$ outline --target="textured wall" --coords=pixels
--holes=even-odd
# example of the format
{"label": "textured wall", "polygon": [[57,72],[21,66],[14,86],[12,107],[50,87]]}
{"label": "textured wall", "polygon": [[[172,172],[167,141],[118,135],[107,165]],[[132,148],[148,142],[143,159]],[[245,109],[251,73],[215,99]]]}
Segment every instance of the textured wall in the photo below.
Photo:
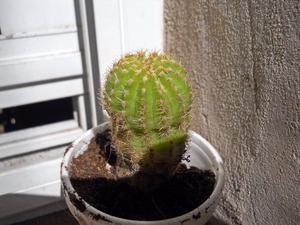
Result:
{"label": "textured wall", "polygon": [[194,105],[192,113],[192,118],[193,129],[199,132],[209,140],[219,149],[226,163],[227,182],[224,192],[224,196],[217,212],[217,216],[225,222],[218,224],[230,224],[295,225],[300,224],[300,71],[299,66],[300,36],[300,18],[299,1],[267,1],[263,0],[233,1],[217,0],[213,1],[195,0],[165,0],[165,49],[175,58],[185,65],[191,74],[194,97]]}

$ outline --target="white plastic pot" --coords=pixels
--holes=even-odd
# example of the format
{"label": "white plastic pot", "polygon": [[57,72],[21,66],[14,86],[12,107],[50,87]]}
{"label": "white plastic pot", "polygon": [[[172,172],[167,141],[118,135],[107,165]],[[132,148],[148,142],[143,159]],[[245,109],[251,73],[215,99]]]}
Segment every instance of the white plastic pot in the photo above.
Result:
{"label": "white plastic pot", "polygon": [[[81,225],[102,225],[106,224],[139,225],[154,225],[179,224],[190,225],[194,224],[201,225],[206,223],[212,215],[219,200],[224,182],[224,177],[223,162],[220,156],[213,146],[210,144],[202,137],[198,134],[192,131],[189,132],[190,140],[186,154],[190,156],[190,162],[182,161],[189,166],[194,166],[203,169],[210,169],[216,174],[216,183],[213,191],[210,197],[198,207],[183,215],[169,219],[152,221],[144,221],[130,220],[116,217],[112,215],[109,215],[95,208],[83,200],[76,192],[71,184],[68,169],[68,167],[73,158],[84,152],[87,148],[90,141],[97,133],[101,133],[108,128],[108,124],[104,123],[94,128],[89,130],[79,138],[72,143],[66,151],[61,167],[61,176],[63,191],[67,205],[73,215]],[[73,203],[77,201],[83,206],[78,208]]]}

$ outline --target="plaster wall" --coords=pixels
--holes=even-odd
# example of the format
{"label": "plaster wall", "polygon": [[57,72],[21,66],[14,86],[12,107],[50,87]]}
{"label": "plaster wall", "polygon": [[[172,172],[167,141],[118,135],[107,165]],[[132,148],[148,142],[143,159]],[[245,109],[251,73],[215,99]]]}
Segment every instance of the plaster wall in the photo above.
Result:
{"label": "plaster wall", "polygon": [[186,67],[191,76],[194,99],[192,113],[192,128],[208,139],[221,153],[225,162],[227,180],[222,201],[216,213],[219,224],[292,225],[300,224],[300,71],[299,65],[300,59],[300,8],[299,1],[276,1],[250,0],[246,1],[204,0],[165,0],[164,8],[165,36],[165,50]]}

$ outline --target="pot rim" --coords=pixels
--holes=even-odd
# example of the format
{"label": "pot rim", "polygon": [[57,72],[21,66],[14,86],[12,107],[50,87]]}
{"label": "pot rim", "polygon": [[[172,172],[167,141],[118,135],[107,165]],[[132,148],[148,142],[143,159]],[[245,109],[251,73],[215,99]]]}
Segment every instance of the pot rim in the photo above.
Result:
{"label": "pot rim", "polygon": [[107,129],[109,122],[106,122],[88,130],[82,135],[73,142],[67,149],[63,158],[61,165],[61,177],[63,189],[69,193],[71,193],[76,196],[77,199],[80,199],[87,209],[81,213],[88,215],[88,211],[95,215],[99,214],[111,222],[119,224],[149,225],[154,225],[158,223],[170,224],[187,219],[191,218],[200,212],[210,208],[218,200],[219,196],[222,191],[224,184],[224,176],[223,161],[221,157],[217,151],[209,142],[196,132],[189,130],[189,136],[195,144],[199,146],[208,154],[210,159],[214,158],[216,170],[215,172],[216,176],[216,183],[213,191],[209,197],[202,204],[190,211],[186,213],[176,217],[168,218],[170,219],[145,221],[125,219],[111,215],[99,210],[92,206],[79,196],[73,187],[70,180],[68,169],[67,170],[69,163],[74,156],[73,152],[78,143],[86,138],[91,131],[94,137],[97,132],[98,134],[98,129]]}

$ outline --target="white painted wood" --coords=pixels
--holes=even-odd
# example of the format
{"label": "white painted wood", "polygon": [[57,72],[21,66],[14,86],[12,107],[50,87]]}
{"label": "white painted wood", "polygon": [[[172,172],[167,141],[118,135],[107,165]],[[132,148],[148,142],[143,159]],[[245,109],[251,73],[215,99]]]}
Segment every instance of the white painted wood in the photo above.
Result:
{"label": "white painted wood", "polygon": [[113,0],[109,1],[95,1],[95,18],[97,39],[99,56],[99,59],[102,87],[104,83],[106,75],[113,63],[119,59],[121,55],[143,49],[161,51],[163,48],[163,0]]}
{"label": "white painted wood", "polygon": [[27,166],[31,166],[32,164],[36,164],[41,163],[46,161],[50,161],[55,159],[60,158],[63,156],[66,149],[69,144],[66,145],[58,146],[41,151],[39,151],[33,154],[26,154],[20,155],[17,157],[12,157],[4,159],[4,161],[2,158],[0,165],[0,171],[3,172],[17,169],[18,168],[24,168]]}
{"label": "white painted wood", "polygon": [[13,214],[15,214],[35,208],[58,201],[60,198],[60,181],[58,180],[49,184],[45,184],[31,189],[27,192],[27,191],[19,193],[8,194],[1,197],[2,201],[0,204],[0,213],[1,217],[7,217]]}
{"label": "white painted wood", "polygon": [[122,55],[126,54],[125,45],[125,37],[124,37],[125,35],[124,28],[125,30],[124,25],[124,13],[123,0],[118,0],[118,7],[119,21],[120,27],[119,29],[120,31],[121,47],[121,51]]}
{"label": "white painted wood", "polygon": [[[35,0],[0,0],[0,26],[4,35],[0,36],[0,67],[15,63],[16,67],[0,71],[0,79],[5,82],[6,91],[0,91],[0,108],[8,107],[70,96],[74,98],[74,104],[80,127],[84,129],[88,128],[87,124],[86,111],[90,116],[96,110],[85,103],[89,103],[98,108],[95,92],[97,88],[93,76],[100,76],[92,72],[92,77],[88,77],[90,83],[95,89],[93,90],[82,84],[82,79],[78,78],[69,80],[7,90],[7,85],[15,85],[38,81],[45,82],[49,79],[72,76],[80,69],[75,62],[77,59],[70,57],[79,52],[78,36],[69,8],[73,9],[74,0],[47,0],[43,1]],[[90,51],[86,53],[86,46],[93,47],[98,46],[98,60],[102,85],[107,70],[122,54],[142,49],[161,50],[163,43],[163,32],[162,28],[163,18],[163,0],[114,0],[108,1],[104,0],[98,1],[93,1],[94,5],[96,36],[96,41],[89,37],[88,22],[89,12],[85,10],[81,18],[83,22],[82,32],[88,41],[83,46],[85,54],[83,58],[93,57]],[[0,205],[3,199],[1,193],[12,193],[28,191],[33,191],[30,196],[47,195],[47,192],[40,192],[35,188],[42,188],[46,185],[58,181],[60,160],[53,164],[49,161],[33,166],[29,166],[0,173]],[[0,211],[0,224],[7,224],[18,221],[22,213],[33,215],[39,215],[46,212],[38,211],[45,207],[46,201],[36,209],[34,203],[31,208],[20,210],[22,206],[12,205],[6,215],[11,215],[3,218]],[[41,137],[29,138],[21,138],[24,133],[20,132],[18,137],[25,142],[29,139],[33,139],[46,137],[46,132]],[[94,93],[94,100],[83,98],[88,93]],[[13,6],[10,16],[6,7],[1,7],[4,4]],[[3,74],[10,74],[11,79],[4,81]],[[22,75],[21,70],[29,74],[28,80]],[[61,134],[68,134],[63,132],[52,132],[52,135]],[[46,142],[56,141],[57,137],[53,137]],[[28,10],[19,11],[23,6]],[[4,20],[11,20],[4,25]],[[34,145],[40,145],[37,140]],[[30,146],[29,142],[24,146]],[[14,17],[19,17],[13,21]],[[86,3],[82,0],[81,4]],[[17,140],[9,143],[18,142]]]}
{"label": "white painted wood", "polygon": [[0,135],[0,146],[7,143],[19,141],[34,138],[38,136],[55,133],[59,132],[63,130],[71,130],[79,127],[77,121],[73,120],[67,120],[65,121],[59,122],[45,125],[37,127],[29,128],[17,131],[6,133]]}
{"label": "white painted wood", "polygon": [[3,173],[0,172],[0,224],[9,224],[26,219],[52,211],[64,209],[65,205],[61,203],[60,174],[60,169],[61,157],[53,160],[36,164],[30,166],[22,167]]}
{"label": "white painted wood", "polygon": [[74,4],[74,0],[53,0],[49,1],[31,0],[0,0],[0,25],[3,36],[9,36],[21,34],[34,31],[37,32],[46,32],[50,30],[57,29],[68,29],[72,28],[75,29],[76,25],[75,19]]}
{"label": "white painted wood", "polygon": [[[0,0],[0,27],[1,31],[0,38],[0,89],[0,108],[4,108],[66,97],[73,97],[78,121],[67,121],[0,135],[0,158],[44,149],[62,152],[66,145],[78,137],[82,132],[82,128],[87,129],[86,109],[87,110],[83,97],[89,90],[84,87],[82,78],[74,78],[73,76],[84,75],[75,19],[74,0],[47,0],[43,1],[37,0]],[[46,157],[45,162],[34,165],[34,160],[26,162],[26,166],[13,169],[8,166],[0,171],[0,224],[9,224],[31,217],[41,215],[53,210],[61,208],[59,168],[61,159],[51,160]],[[17,159],[9,158],[17,161],[25,155]],[[32,84],[29,86],[31,82],[40,82]],[[62,146],[63,150],[57,146]]]}
{"label": "white painted wood", "polygon": [[87,122],[87,115],[85,107],[85,101],[83,96],[81,95],[76,98],[77,104],[78,108],[77,106],[78,117],[79,117],[78,119],[79,125],[83,130],[87,130],[88,129]]}
{"label": "white painted wood", "polygon": [[78,102],[76,97],[73,97],[72,100],[73,116],[73,117],[77,124],[78,123],[79,125],[79,119],[78,106]]}
{"label": "white painted wood", "polygon": [[31,166],[23,167],[18,168],[10,171],[0,172],[0,195],[11,193],[22,192],[26,192],[26,190],[31,190],[35,187],[39,187],[45,184],[55,182],[60,179],[60,165],[62,158],[52,160],[36,164],[32,164]]}
{"label": "white painted wood", "polygon": [[80,52],[75,52],[73,53],[67,53],[40,57],[28,58],[21,60],[14,60],[4,61],[0,62],[0,88],[6,86],[24,84],[32,82],[61,78],[68,77],[76,75],[81,75],[83,72],[81,55]]}
{"label": "white painted wood", "polygon": [[16,194],[32,195],[37,196],[56,197],[60,197],[61,195],[61,190],[59,186],[60,184],[60,177],[59,179],[52,182],[47,183],[35,186],[36,187],[31,187],[27,189],[21,190],[16,192]]}
{"label": "white painted wood", "polygon": [[77,123],[83,130],[87,130],[87,118],[86,114],[87,114],[85,103],[84,96],[80,95],[82,96],[76,96],[72,98],[73,106],[73,113],[74,119]]}
{"label": "white painted wood", "polygon": [[0,108],[5,108],[27,104],[32,103],[67,97],[75,96],[83,94],[83,84],[81,78],[76,78],[78,79],[73,79],[69,80],[43,84],[30,87],[19,88],[11,90],[0,91]]}
{"label": "white painted wood", "polygon": [[1,145],[0,146],[0,159],[3,158],[10,157],[16,155],[22,154],[35,151],[49,148],[70,143],[81,135],[83,134],[83,130],[79,128],[75,128],[73,129],[62,130],[59,132],[53,133],[49,133],[42,136],[38,136],[30,139],[26,139]]}
{"label": "white painted wood", "polygon": [[122,0],[123,13],[124,35],[124,45],[125,52],[130,52],[139,50],[143,49],[152,50],[163,50],[163,0]]}
{"label": "white painted wood", "polygon": [[84,61],[85,65],[86,85],[88,93],[89,118],[88,123],[91,127],[97,126],[98,123],[103,121],[103,117],[101,107],[98,103],[96,97],[98,94],[98,88],[100,84],[100,78],[98,56],[98,51],[97,47],[95,27],[94,14],[94,6],[92,1],[79,0],[79,9],[80,23],[81,27],[80,34],[82,36],[83,46]]}
{"label": "white painted wood", "polygon": [[36,36],[28,38],[21,38],[4,40],[0,40],[0,62],[7,60],[15,60],[26,57],[30,57],[47,56],[54,54],[63,53],[71,53],[79,51],[79,47],[77,33],[75,32],[70,32],[68,33],[64,33],[52,35]]}
{"label": "white painted wood", "polygon": [[122,47],[120,23],[119,4],[119,0],[111,0],[109,1],[94,1],[95,13],[95,17],[96,31],[98,47],[99,51],[98,52],[100,69],[101,81],[103,85],[105,76],[111,66],[113,62],[119,59],[122,53]]}

